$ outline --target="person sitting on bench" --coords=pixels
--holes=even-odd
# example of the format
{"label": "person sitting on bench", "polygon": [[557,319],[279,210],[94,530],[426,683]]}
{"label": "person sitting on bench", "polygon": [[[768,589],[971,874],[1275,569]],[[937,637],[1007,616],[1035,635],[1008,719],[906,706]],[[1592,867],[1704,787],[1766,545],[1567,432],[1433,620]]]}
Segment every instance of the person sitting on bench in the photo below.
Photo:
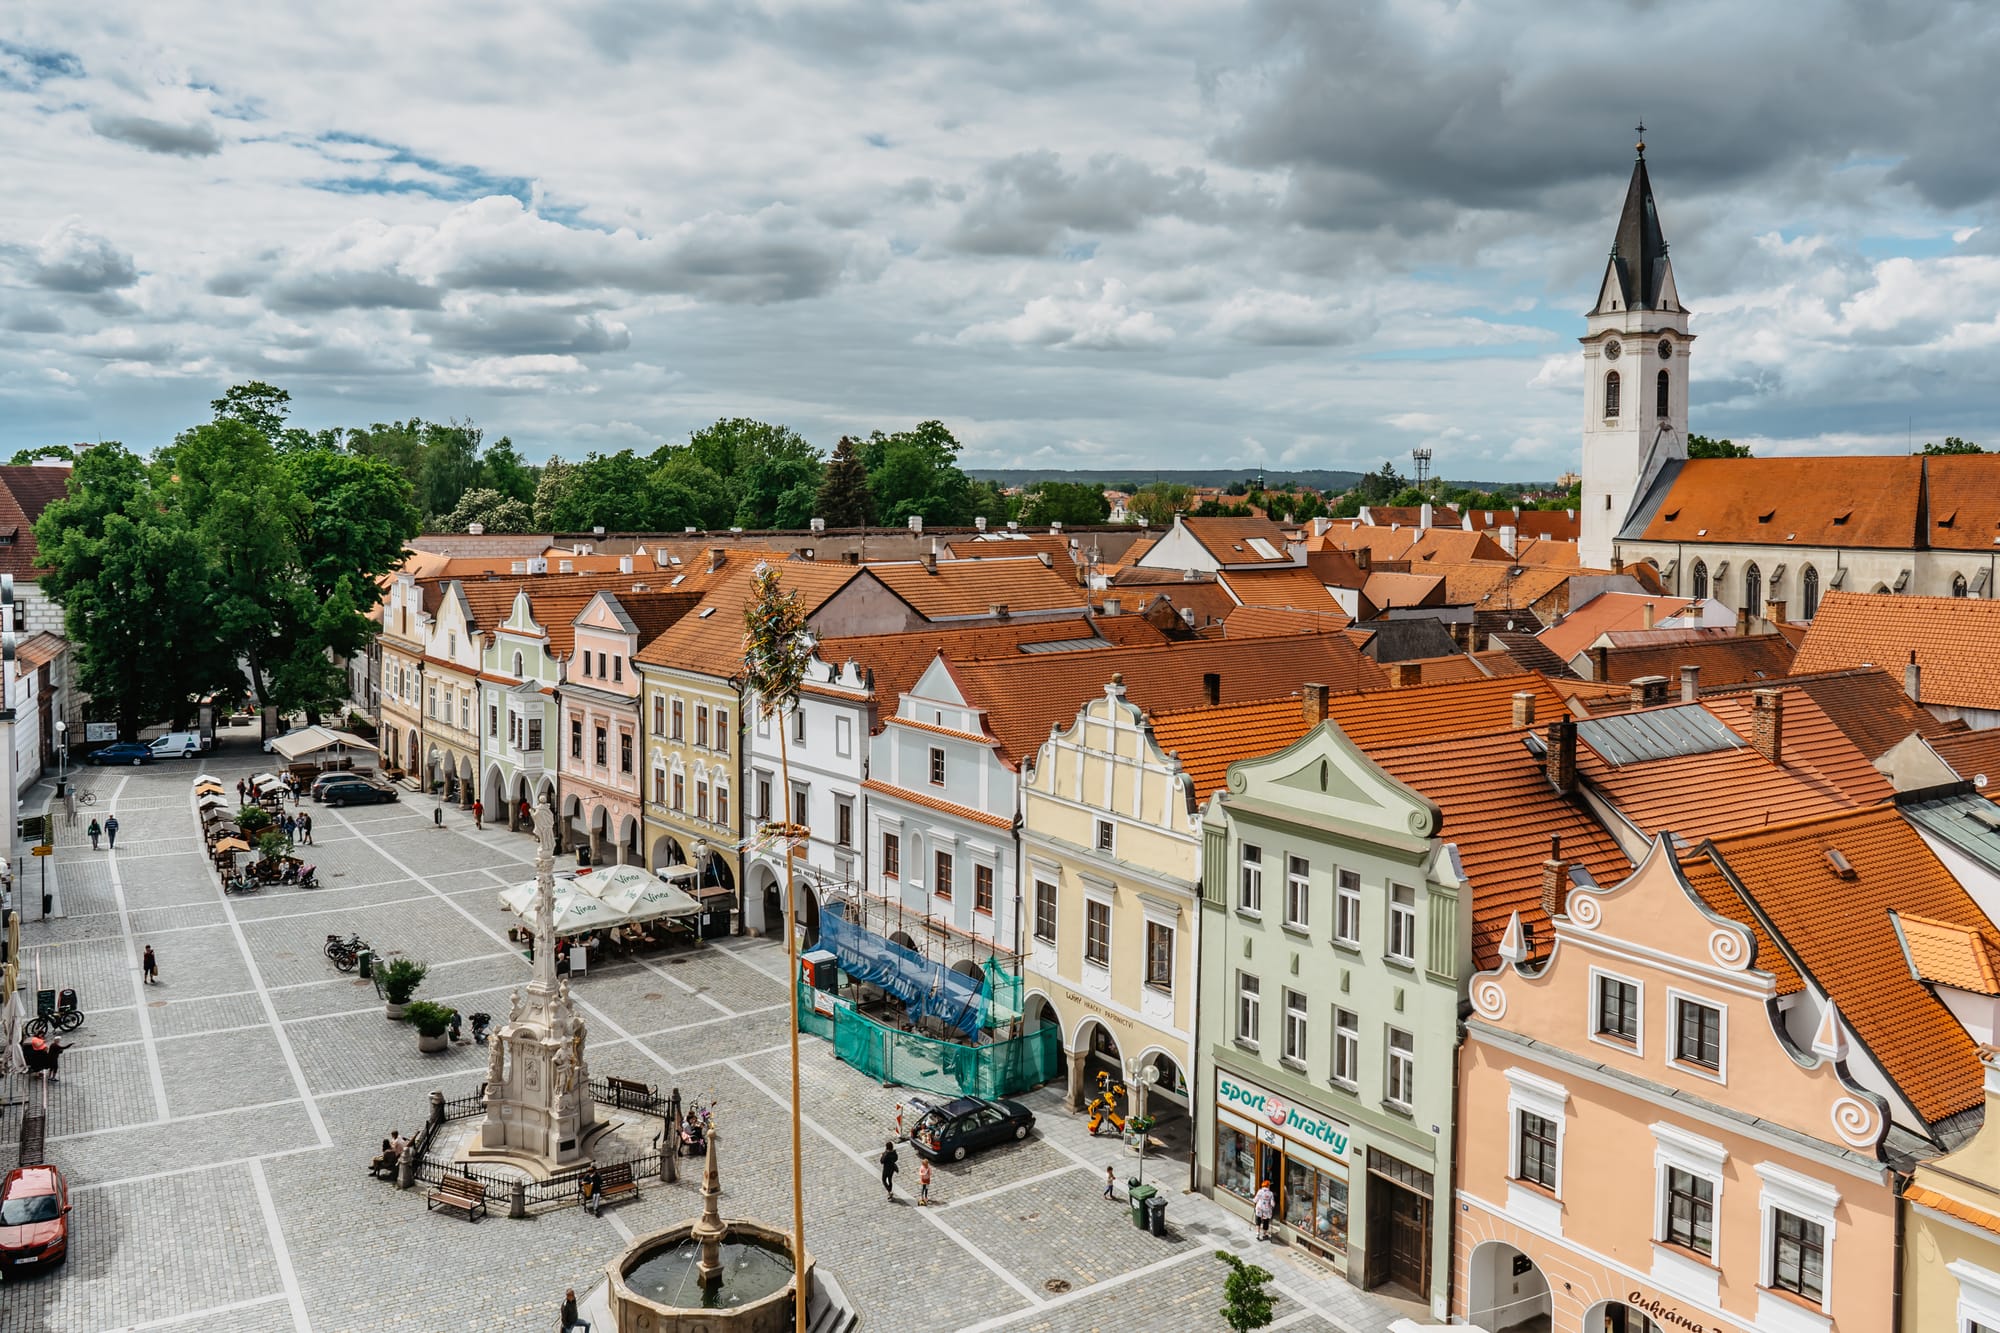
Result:
{"label": "person sitting on bench", "polygon": [[383,1141],[381,1153],[370,1163],[369,1170],[370,1175],[386,1175],[392,1178],[398,1169],[400,1158],[407,1145],[406,1141],[401,1138],[399,1132],[392,1129],[391,1136]]}

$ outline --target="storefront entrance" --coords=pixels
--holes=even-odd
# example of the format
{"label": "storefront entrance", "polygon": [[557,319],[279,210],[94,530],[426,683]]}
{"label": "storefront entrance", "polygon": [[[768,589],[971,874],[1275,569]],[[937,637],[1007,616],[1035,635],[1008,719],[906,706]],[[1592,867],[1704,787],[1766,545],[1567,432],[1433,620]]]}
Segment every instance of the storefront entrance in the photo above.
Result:
{"label": "storefront entrance", "polygon": [[1596,1307],[1586,1315],[1583,1327],[1586,1333],[1662,1333],[1661,1326],[1642,1312],[1618,1301],[1611,1301]]}
{"label": "storefront entrance", "polygon": [[1431,1175],[1376,1149],[1368,1149],[1368,1265],[1367,1288],[1396,1287],[1425,1302],[1430,1298],[1430,1236],[1432,1220]]}
{"label": "storefront entrance", "polygon": [[1343,1159],[1350,1141],[1345,1126],[1248,1084],[1226,1072],[1218,1070],[1214,1178],[1218,1198],[1232,1198],[1247,1209],[1261,1183],[1268,1182],[1277,1196],[1277,1222],[1289,1239],[1328,1260],[1344,1273],[1348,1249],[1349,1174]]}

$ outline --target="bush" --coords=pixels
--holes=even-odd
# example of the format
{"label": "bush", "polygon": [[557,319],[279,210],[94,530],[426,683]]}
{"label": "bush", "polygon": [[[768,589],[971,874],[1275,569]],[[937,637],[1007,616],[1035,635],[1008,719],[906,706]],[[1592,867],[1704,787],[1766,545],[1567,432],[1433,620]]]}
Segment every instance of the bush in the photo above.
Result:
{"label": "bush", "polygon": [[411,1001],[404,1007],[403,1020],[415,1026],[420,1035],[427,1037],[441,1036],[447,1031],[456,1015],[456,1011],[449,1006],[429,1001]]}
{"label": "bush", "polygon": [[254,838],[258,832],[271,826],[274,822],[271,814],[260,805],[246,804],[239,809],[236,818],[237,825],[243,833]]}
{"label": "bush", "polygon": [[383,964],[378,969],[383,991],[389,1004],[406,1005],[427,974],[427,965],[414,959],[398,957]]}

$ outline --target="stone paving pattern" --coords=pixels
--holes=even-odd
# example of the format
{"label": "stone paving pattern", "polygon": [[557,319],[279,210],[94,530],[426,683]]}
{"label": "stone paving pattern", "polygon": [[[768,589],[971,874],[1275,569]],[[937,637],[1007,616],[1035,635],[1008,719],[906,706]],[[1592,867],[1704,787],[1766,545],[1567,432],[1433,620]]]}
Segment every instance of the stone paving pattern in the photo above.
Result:
{"label": "stone paving pattern", "polygon": [[[204,768],[229,783],[266,765],[251,745],[230,737],[202,761],[77,774],[97,801],[59,834],[50,874],[62,914],[24,928],[27,984],[77,987],[88,1016],[54,1086],[13,1081],[10,1096],[46,1096],[49,1154],[70,1176],[74,1200],[72,1258],[62,1270],[12,1283],[0,1295],[0,1333],[182,1327],[221,1332],[550,1329],[564,1287],[589,1293],[629,1236],[685,1220],[699,1210],[698,1180],[644,1182],[642,1194],[595,1219],[574,1208],[467,1224],[365,1175],[365,1163],[389,1128],[416,1129],[432,1088],[463,1096],[484,1077],[482,1051],[469,1045],[423,1056],[408,1029],[385,1021],[371,984],[335,971],[320,954],[327,934],[357,931],[381,949],[426,960],[425,997],[498,1014],[530,974],[495,892],[532,875],[530,839],[449,815],[438,831],[425,798],[347,812],[314,807],[321,889],[224,896],[192,835],[191,778]],[[1321,1333],[1383,1330],[1397,1312],[1282,1251],[1252,1244],[1248,1227],[1203,1198],[1184,1194],[1185,1164],[1149,1165],[1148,1178],[1169,1188],[1173,1235],[1161,1240],[1131,1227],[1126,1206],[1100,1198],[1103,1164],[1132,1165],[1114,1143],[1091,1140],[1050,1091],[1029,1094],[1040,1128],[1031,1139],[937,1168],[931,1209],[914,1206],[916,1155],[905,1148],[897,1199],[883,1198],[875,1164],[901,1096],[835,1061],[826,1043],[801,1038],[808,1243],[861,1311],[863,1330],[1220,1329],[1221,1247],[1252,1256],[1279,1275],[1279,1326]],[[718,1107],[729,1213],[789,1222],[785,954],[774,943],[733,939],[663,957],[598,966],[573,982],[590,1021],[592,1070],[636,1078]],[[91,852],[82,826],[115,811],[122,825],[118,852]],[[143,944],[156,948],[163,984],[140,987],[136,962]],[[0,1166],[14,1165],[18,1107],[0,1124]]]}

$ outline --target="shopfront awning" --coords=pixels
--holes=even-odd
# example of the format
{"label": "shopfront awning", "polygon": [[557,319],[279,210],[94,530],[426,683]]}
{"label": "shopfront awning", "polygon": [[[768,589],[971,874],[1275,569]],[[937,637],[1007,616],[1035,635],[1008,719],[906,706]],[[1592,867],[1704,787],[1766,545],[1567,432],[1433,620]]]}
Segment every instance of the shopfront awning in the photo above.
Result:
{"label": "shopfront awning", "polygon": [[353,733],[323,726],[309,726],[282,735],[271,742],[272,752],[284,758],[287,763],[316,762],[331,757],[351,755],[376,756],[379,747]]}
{"label": "shopfront awning", "polygon": [[696,915],[702,910],[699,902],[681,889],[636,865],[617,865],[577,876],[576,887],[596,897],[629,922]]}

